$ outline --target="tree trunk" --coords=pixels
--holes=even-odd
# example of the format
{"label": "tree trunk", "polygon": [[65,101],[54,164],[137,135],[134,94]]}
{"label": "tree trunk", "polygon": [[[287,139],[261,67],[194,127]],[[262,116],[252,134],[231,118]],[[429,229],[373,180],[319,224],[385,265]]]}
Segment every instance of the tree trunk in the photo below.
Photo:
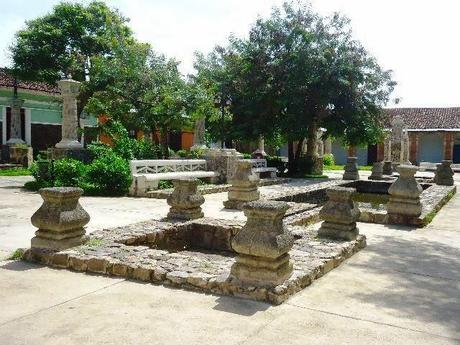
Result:
{"label": "tree trunk", "polygon": [[292,175],[295,169],[295,161],[294,148],[294,144],[292,140],[288,141],[288,171],[289,175]]}
{"label": "tree trunk", "polygon": [[163,158],[166,159],[170,158],[169,157],[169,153],[168,136],[168,132],[167,128],[161,128],[160,135],[161,146],[163,154]]}
{"label": "tree trunk", "polygon": [[315,119],[313,119],[308,129],[307,144],[307,151],[306,155],[307,157],[312,159],[316,157],[317,155],[317,132],[318,128],[317,123]]}

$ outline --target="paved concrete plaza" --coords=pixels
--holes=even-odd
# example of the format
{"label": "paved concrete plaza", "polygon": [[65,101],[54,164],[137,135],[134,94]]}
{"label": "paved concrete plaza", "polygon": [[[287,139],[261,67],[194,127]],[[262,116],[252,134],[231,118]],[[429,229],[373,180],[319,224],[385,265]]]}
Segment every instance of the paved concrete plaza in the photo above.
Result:
{"label": "paved concrete plaza", "polygon": [[[460,196],[456,195],[439,213],[427,228],[414,230],[410,228],[360,223],[360,229],[368,238],[369,246],[280,306],[275,306],[241,299],[201,294],[124,280],[53,269],[16,261],[0,261],[0,344],[265,344],[460,344],[460,228],[457,223],[460,212]],[[28,246],[34,230],[30,223],[30,216],[40,205],[41,199],[37,194],[25,192],[18,188],[26,178],[0,178],[0,248],[4,256],[15,248]],[[88,198],[82,198],[82,204],[93,217],[88,231],[165,216],[168,208],[165,200],[121,198]],[[207,195],[203,209],[206,215],[230,218],[242,218],[242,212],[220,210],[226,193]],[[263,188],[283,188],[281,185]]]}

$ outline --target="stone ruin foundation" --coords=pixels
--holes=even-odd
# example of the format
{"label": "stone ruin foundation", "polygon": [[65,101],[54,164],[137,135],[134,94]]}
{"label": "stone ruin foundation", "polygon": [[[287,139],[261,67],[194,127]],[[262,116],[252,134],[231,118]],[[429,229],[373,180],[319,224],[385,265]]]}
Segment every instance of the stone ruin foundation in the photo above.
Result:
{"label": "stone ruin foundation", "polygon": [[197,191],[198,183],[198,179],[182,179],[180,180],[173,180],[174,190],[167,198],[167,202],[171,207],[167,217],[171,219],[187,220],[201,218],[204,216],[201,206],[205,201],[204,197]]}
{"label": "stone ruin foundation", "polygon": [[437,169],[436,169],[434,181],[437,185],[452,186],[454,185],[454,181],[453,176],[454,176],[454,172],[451,167],[452,161],[450,160],[443,160],[442,163],[436,165]]}
{"label": "stone ruin foundation", "polygon": [[[308,228],[283,224],[280,217],[286,210],[286,203],[264,203],[247,206],[248,222],[203,218],[185,222],[149,221],[122,227],[101,230],[92,233],[87,243],[65,250],[53,250],[49,248],[37,248],[33,247],[24,254],[24,259],[54,267],[137,280],[208,293],[235,296],[276,304],[280,304],[297,292],[301,290],[337,266],[366,245],[365,237],[360,235],[351,241],[318,238],[316,231]],[[271,228],[265,228],[253,223],[263,215],[269,217],[264,222]],[[250,235],[253,231],[259,235],[250,241]],[[247,279],[241,273],[251,271]],[[273,243],[275,239],[281,241]]]}
{"label": "stone ruin foundation", "polygon": [[359,233],[356,223],[361,213],[352,199],[352,195],[356,192],[356,189],[343,187],[334,187],[327,190],[328,202],[323,207],[320,212],[320,217],[324,220],[318,232],[319,236],[345,240],[355,240]]}
{"label": "stone ruin foundation", "polygon": [[231,186],[228,192],[228,200],[224,201],[224,207],[228,209],[242,209],[245,204],[249,202],[258,200],[260,197],[260,193],[258,190],[258,184],[260,179],[258,175],[252,172],[252,162],[241,160],[236,162],[236,170],[234,175],[230,179]]}
{"label": "stone ruin foundation", "polygon": [[86,241],[87,237],[85,234],[84,226],[89,222],[90,218],[89,214],[83,209],[78,200],[83,193],[82,188],[66,187],[55,187],[53,188],[42,188],[39,192],[44,201],[40,208],[32,215],[31,220],[32,224],[39,229],[35,233],[36,236],[31,239],[31,248],[41,248],[53,250],[61,250],[80,245]]}
{"label": "stone ruin foundation", "polygon": [[254,286],[274,286],[282,284],[292,275],[293,269],[292,262],[290,261],[289,250],[293,247],[294,238],[292,234],[283,224],[283,217],[290,206],[285,202],[269,201],[257,201],[246,204],[243,208],[245,214],[247,218],[247,222],[232,240],[232,247],[237,253],[236,261],[231,270],[232,275],[243,284]]}
{"label": "stone ruin foundation", "polygon": [[344,169],[343,180],[359,180],[359,174],[357,161],[357,157],[347,157],[347,162]]}

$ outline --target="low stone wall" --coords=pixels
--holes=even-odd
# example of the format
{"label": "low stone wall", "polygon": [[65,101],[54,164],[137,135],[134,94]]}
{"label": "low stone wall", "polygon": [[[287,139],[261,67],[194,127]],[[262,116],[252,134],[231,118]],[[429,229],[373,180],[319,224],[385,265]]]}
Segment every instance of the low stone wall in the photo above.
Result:
{"label": "low stone wall", "polygon": [[[207,184],[198,186],[198,190],[201,195],[212,194],[224,192],[228,192],[231,185],[229,184]],[[166,199],[173,192],[174,188],[167,188],[169,189],[156,190],[147,192],[147,197],[158,199]],[[291,181],[289,178],[268,178],[266,179],[261,179],[259,183],[259,187],[287,183]]]}
{"label": "low stone wall", "polygon": [[[430,223],[435,214],[448,202],[456,192],[456,186],[451,186],[429,185],[429,188],[424,189],[420,196],[420,201],[422,205],[422,211],[421,215],[412,219],[409,223],[403,225],[411,225],[419,227],[423,227]],[[362,203],[358,202],[358,205],[361,211],[359,221],[380,224],[391,224],[387,212],[386,207],[382,206],[379,208],[372,208],[366,203]]]}
{"label": "low stone wall", "polygon": [[242,285],[229,273],[236,256],[231,246],[231,240],[245,223],[239,222],[204,218],[184,223],[174,223],[150,221],[122,227],[97,231],[91,234],[89,240],[85,245],[58,252],[41,249],[28,250],[24,255],[24,259],[58,268],[64,268],[76,271],[115,276],[221,295],[230,295],[278,304],[285,300],[334,268],[366,245],[365,237],[360,235],[355,241],[337,241],[325,239],[318,239],[316,231],[300,227],[288,227],[295,239],[294,246],[290,253],[294,269],[292,276],[282,284],[271,288]]}

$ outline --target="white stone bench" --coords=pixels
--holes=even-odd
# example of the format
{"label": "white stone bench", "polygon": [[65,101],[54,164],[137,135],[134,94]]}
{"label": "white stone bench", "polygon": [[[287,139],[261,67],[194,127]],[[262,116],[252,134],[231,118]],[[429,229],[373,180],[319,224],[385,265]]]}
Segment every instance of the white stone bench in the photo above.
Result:
{"label": "white stone bench", "polygon": [[218,176],[218,173],[211,171],[207,171],[206,159],[175,159],[173,160],[134,160],[130,161],[130,167],[133,180],[129,194],[132,196],[146,196],[147,192],[158,188],[158,184],[160,180],[171,180],[187,178],[214,178]]}
{"label": "white stone bench", "polygon": [[267,160],[265,159],[250,159],[248,160],[252,162],[252,171],[257,174],[261,177],[263,177],[260,175],[267,173],[269,174],[270,178],[276,178],[277,176],[277,168],[271,167],[267,167]]}

